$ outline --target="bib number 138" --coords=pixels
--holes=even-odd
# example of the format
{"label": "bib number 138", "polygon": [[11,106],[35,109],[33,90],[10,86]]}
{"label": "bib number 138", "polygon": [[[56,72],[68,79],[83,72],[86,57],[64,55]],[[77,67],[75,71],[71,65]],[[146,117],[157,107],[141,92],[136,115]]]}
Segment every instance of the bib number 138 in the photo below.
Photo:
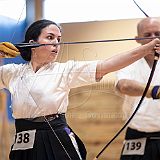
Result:
{"label": "bib number 138", "polygon": [[20,133],[16,135],[16,143],[28,143],[29,141],[30,135],[31,134],[27,133],[22,134],[24,133]]}
{"label": "bib number 138", "polygon": [[15,142],[13,146],[12,150],[23,150],[33,148],[35,137],[36,130],[28,130],[30,131],[25,131],[17,133],[15,137]]}

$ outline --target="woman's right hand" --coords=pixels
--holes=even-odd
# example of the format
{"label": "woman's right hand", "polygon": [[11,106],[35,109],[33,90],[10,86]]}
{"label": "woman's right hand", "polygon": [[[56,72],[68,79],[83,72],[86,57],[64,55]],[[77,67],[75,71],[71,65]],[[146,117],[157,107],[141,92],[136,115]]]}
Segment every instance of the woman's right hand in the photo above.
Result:
{"label": "woman's right hand", "polygon": [[21,54],[20,53],[19,51],[12,43],[8,42],[1,42],[0,45],[0,58],[13,58]]}
{"label": "woman's right hand", "polygon": [[159,55],[160,53],[160,39],[156,38],[157,39],[154,39],[150,42],[142,46],[143,48],[144,46],[144,53],[149,54],[155,54],[156,51]]}

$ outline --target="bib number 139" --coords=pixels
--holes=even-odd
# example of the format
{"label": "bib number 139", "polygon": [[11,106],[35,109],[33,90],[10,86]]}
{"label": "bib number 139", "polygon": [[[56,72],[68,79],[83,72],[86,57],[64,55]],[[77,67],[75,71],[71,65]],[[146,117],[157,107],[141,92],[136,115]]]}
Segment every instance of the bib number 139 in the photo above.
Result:
{"label": "bib number 139", "polygon": [[146,138],[139,138],[141,139],[126,140],[124,146],[123,152],[122,155],[143,155],[144,153],[146,142]]}
{"label": "bib number 139", "polygon": [[25,131],[17,133],[15,137],[15,142],[13,146],[12,150],[23,150],[33,148],[35,137],[36,130],[28,130],[30,131]]}
{"label": "bib number 139", "polygon": [[129,142],[131,143],[128,142],[124,145],[126,145],[126,149],[129,150],[139,150],[140,149],[142,145],[141,142],[137,141],[139,142]]}

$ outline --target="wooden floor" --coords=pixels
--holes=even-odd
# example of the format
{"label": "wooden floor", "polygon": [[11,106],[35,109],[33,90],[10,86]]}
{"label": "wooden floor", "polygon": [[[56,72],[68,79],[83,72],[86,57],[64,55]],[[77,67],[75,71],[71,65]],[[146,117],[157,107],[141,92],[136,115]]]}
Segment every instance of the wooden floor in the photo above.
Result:
{"label": "wooden floor", "polygon": [[[124,123],[122,120],[123,115],[121,111],[121,107],[123,100],[123,98],[116,94],[113,89],[114,88],[113,84],[104,84],[102,85],[94,85],[75,89],[71,90],[70,97],[70,104],[68,110],[67,116],[67,120],[70,126],[77,134],[83,141],[86,146],[88,154],[87,156],[87,160],[92,160],[106,144],[106,143],[110,141],[113,136],[117,133]],[[103,152],[103,153],[99,158],[99,160],[119,160],[120,152],[122,147],[124,132]],[[11,123],[9,128],[10,132],[10,136],[9,139],[13,141],[14,127]],[[9,160],[6,158],[2,158],[0,154],[0,160]]]}

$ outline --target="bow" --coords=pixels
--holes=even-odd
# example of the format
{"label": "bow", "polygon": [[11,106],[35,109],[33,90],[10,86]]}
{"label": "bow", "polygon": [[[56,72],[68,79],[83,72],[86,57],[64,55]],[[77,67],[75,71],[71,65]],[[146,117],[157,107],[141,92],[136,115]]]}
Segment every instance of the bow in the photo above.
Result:
{"label": "bow", "polygon": [[[127,126],[133,118],[137,112],[141,105],[146,95],[151,83],[154,73],[159,57],[159,54],[155,52],[155,56],[153,64],[149,78],[143,93],[141,98],[135,110],[130,117],[122,127],[115,135],[102,149],[96,156],[94,159],[94,160],[98,160],[98,159],[100,156],[110,144],[114,141]],[[141,10],[139,11],[142,11],[146,17],[149,17],[145,12],[135,1],[135,0],[132,1],[136,4],[135,5]]]}

